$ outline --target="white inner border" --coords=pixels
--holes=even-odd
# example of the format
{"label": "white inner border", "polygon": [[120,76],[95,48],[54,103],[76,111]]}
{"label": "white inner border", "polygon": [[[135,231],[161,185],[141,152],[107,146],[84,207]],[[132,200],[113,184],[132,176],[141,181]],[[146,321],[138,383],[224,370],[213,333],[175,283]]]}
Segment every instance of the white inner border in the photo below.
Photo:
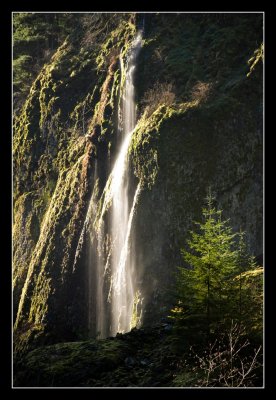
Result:
{"label": "white inner border", "polygon": [[[32,14],[62,14],[66,13],[75,14],[98,14],[129,14],[133,13],[140,14],[263,14],[263,43],[265,44],[265,12],[257,11],[178,11],[160,11],[154,10],[156,11],[13,11],[11,14],[12,21],[11,26],[12,46],[11,53],[12,57],[11,61],[12,77],[12,118],[12,128],[13,126],[13,45],[13,14],[31,13]],[[41,386],[37,387],[13,387],[13,304],[13,287],[12,289],[13,268],[11,268],[11,302],[12,307],[11,330],[12,334],[11,347],[12,360],[11,365],[12,389],[161,389],[228,389],[232,390],[239,389],[265,389],[265,329],[265,302],[263,299],[263,386],[261,387],[211,387],[45,387]],[[264,151],[265,147],[265,123],[264,119],[265,99],[265,58],[264,56],[263,71],[263,228],[265,228],[265,219],[264,221],[265,211],[264,197],[265,187],[264,183],[265,173],[265,164],[264,166],[265,155]],[[265,267],[265,232],[263,229],[263,263]],[[263,293],[265,299],[265,274],[264,272],[263,287]],[[13,193],[13,161],[12,163],[12,195]],[[12,200],[12,228],[13,226],[13,198]],[[13,148],[13,127],[12,129],[12,150]],[[11,254],[13,247],[13,239],[12,242]],[[265,46],[264,47],[264,55],[265,53]]]}

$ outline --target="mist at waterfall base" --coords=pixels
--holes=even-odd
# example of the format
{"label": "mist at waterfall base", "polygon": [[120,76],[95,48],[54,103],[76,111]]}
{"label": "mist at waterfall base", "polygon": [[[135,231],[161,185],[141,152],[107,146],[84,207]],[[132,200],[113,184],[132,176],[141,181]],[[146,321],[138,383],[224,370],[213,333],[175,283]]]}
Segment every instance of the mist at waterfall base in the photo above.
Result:
{"label": "mist at waterfall base", "polygon": [[[88,230],[90,238],[89,242],[88,279],[88,326],[90,335],[102,338],[114,336],[118,333],[123,333],[140,324],[142,316],[142,300],[140,292],[137,287],[138,272],[135,263],[135,243],[131,240],[135,236],[133,230],[133,220],[141,189],[139,182],[134,191],[130,189],[130,176],[128,160],[128,150],[136,123],[136,112],[134,78],[137,58],[141,47],[142,39],[142,32],[138,32],[127,57],[125,77],[119,106],[118,131],[118,145],[114,164],[101,197],[92,196],[83,233]],[[94,173],[94,189],[93,193],[97,193],[98,177],[98,165],[96,162]],[[121,68],[123,71],[124,65],[121,57]]]}

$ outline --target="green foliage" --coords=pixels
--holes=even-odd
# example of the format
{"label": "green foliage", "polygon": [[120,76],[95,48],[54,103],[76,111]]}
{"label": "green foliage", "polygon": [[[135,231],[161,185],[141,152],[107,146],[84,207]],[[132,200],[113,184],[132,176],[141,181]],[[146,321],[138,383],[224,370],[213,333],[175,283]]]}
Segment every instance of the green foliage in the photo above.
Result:
{"label": "green foliage", "polygon": [[203,208],[203,223],[195,223],[199,228],[199,232],[191,232],[191,239],[187,241],[189,248],[193,251],[182,250],[182,254],[185,260],[192,269],[180,268],[180,286],[181,296],[184,301],[184,306],[189,311],[206,314],[208,320],[222,311],[222,307],[228,299],[230,278],[237,272],[237,263],[238,253],[234,248],[234,240],[236,236],[228,225],[228,221],[223,221],[221,217],[221,210],[217,210],[213,205],[214,199],[210,193],[207,198],[207,208]]}
{"label": "green foliage", "polygon": [[179,268],[177,279],[177,288],[179,300],[178,306],[172,310],[174,317],[186,318],[189,314],[205,316],[209,330],[211,323],[234,318],[241,320],[247,320],[249,314],[260,315],[260,300],[257,306],[253,296],[260,298],[261,285],[258,286],[257,293],[253,295],[245,284],[245,271],[256,271],[256,264],[253,257],[248,256],[243,233],[233,233],[228,220],[222,220],[222,211],[215,208],[213,195],[209,192],[207,199],[207,207],[202,209],[203,222],[196,222],[199,231],[191,231],[191,239],[187,240],[188,250],[182,248],[182,255],[188,266]]}
{"label": "green foliage", "polygon": [[258,49],[254,51],[254,55],[248,60],[248,65],[250,65],[250,70],[248,74],[247,73],[247,77],[249,77],[255,68],[257,64],[261,61],[263,61],[264,57],[264,47],[263,42]]}
{"label": "green foliage", "polygon": [[238,318],[246,326],[247,330],[258,337],[262,337],[263,321],[263,267],[256,267],[256,263],[252,257],[249,260],[249,268],[253,268],[241,273],[234,278],[234,288],[235,294],[234,298],[236,306],[234,309],[235,314]]}
{"label": "green foliage", "polygon": [[14,102],[14,109],[16,110],[21,107],[28,93],[32,83],[40,71],[44,63],[48,62],[56,49],[64,40],[68,34],[77,28],[76,20],[79,19],[78,14],[58,13],[13,13],[13,80]]}
{"label": "green foliage", "polygon": [[141,324],[142,312],[142,308],[143,298],[141,297],[141,293],[138,289],[135,294],[132,309],[132,315],[130,324],[130,328],[132,329],[137,327],[139,328]]}

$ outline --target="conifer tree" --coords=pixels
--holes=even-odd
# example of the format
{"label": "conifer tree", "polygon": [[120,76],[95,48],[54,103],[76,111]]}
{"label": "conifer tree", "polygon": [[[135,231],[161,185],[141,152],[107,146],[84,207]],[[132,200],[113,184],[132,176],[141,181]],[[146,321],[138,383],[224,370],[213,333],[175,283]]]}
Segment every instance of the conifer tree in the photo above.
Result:
{"label": "conifer tree", "polygon": [[203,222],[195,222],[198,228],[198,232],[190,231],[191,237],[187,242],[190,249],[182,249],[182,255],[187,264],[187,268],[179,268],[178,285],[178,290],[184,311],[196,314],[202,314],[206,316],[207,324],[209,327],[211,320],[215,320],[228,313],[228,303],[232,288],[233,277],[238,273],[238,258],[239,252],[235,245],[235,241],[237,234],[233,233],[228,220],[222,220],[222,210],[217,210],[214,206],[214,199],[210,191],[207,197],[207,206],[203,208],[202,212],[203,216]]}
{"label": "conifer tree", "polygon": [[259,328],[262,322],[262,268],[258,267],[253,256],[248,255],[244,232],[233,233],[229,220],[222,220],[222,210],[217,209],[214,205],[214,198],[209,190],[206,200],[206,206],[202,210],[202,222],[195,222],[197,229],[190,232],[190,237],[187,241],[187,248],[180,250],[187,265],[178,269],[177,280],[177,293],[180,306],[173,309],[173,318],[184,318],[191,315],[205,318],[209,333],[211,323],[215,322],[236,320],[244,324],[250,323]]}

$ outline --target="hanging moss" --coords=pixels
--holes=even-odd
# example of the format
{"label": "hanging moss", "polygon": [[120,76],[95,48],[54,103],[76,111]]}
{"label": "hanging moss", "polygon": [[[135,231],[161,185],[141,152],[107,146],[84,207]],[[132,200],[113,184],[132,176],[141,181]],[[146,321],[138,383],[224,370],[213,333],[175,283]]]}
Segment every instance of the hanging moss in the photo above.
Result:
{"label": "hanging moss", "polygon": [[[172,279],[174,269],[181,261],[179,249],[184,241],[192,220],[197,218],[207,186],[211,184],[220,204],[237,228],[240,224],[248,232],[251,249],[261,253],[262,201],[262,78],[260,51],[252,61],[255,69],[247,80],[248,61],[262,40],[261,17],[252,15],[230,16],[224,19],[219,15],[152,15],[146,18],[143,46],[139,56],[135,79],[138,121],[129,150],[131,172],[143,185],[135,219],[136,243],[139,253],[135,255],[145,296],[142,323],[148,324],[166,314],[169,303],[167,288]],[[15,334],[16,349],[22,350],[34,342],[72,340],[86,335],[87,316],[85,242],[80,252],[80,261],[75,263],[76,252],[92,192],[98,203],[98,215],[94,222],[98,223],[100,215],[110,204],[103,204],[102,192],[108,180],[108,167],[113,164],[116,146],[118,109],[127,66],[127,53],[137,30],[131,14],[125,14],[115,28],[108,31],[97,45],[83,48],[77,36],[68,38],[43,68],[34,81],[22,110],[15,118],[13,147],[14,155],[14,285],[16,317]],[[171,84],[174,97],[170,104],[160,98],[157,107],[150,113],[143,101],[146,93],[159,84]],[[96,187],[93,180],[96,159],[98,176]],[[202,87],[211,89],[205,93]]]}

